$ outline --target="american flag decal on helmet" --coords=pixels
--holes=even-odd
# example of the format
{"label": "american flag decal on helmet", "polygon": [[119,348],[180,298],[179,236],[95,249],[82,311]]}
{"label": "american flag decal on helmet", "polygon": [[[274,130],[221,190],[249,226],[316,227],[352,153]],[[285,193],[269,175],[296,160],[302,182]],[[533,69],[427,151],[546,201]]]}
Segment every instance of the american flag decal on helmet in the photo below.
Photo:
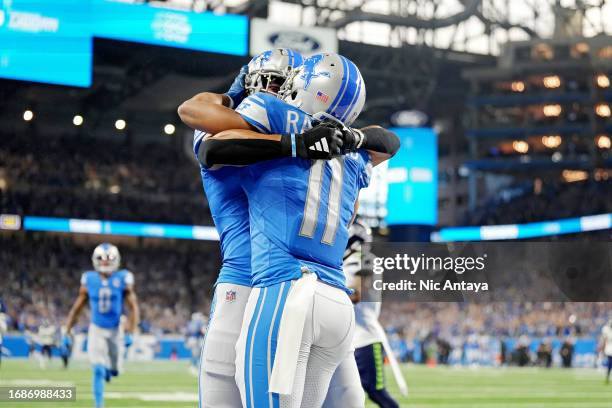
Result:
{"label": "american flag decal on helmet", "polygon": [[326,94],[320,91],[317,91],[316,95],[316,99],[317,99],[324,103],[328,103],[329,99],[329,96]]}

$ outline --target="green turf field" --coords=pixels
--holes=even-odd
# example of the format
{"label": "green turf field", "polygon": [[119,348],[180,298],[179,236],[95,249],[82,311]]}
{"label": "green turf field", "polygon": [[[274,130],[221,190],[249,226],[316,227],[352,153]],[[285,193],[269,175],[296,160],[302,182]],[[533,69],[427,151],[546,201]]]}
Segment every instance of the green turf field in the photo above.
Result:
{"label": "green turf field", "polygon": [[[601,408],[612,408],[612,386],[604,385],[602,372],[593,370],[527,369],[510,368],[506,369],[473,368],[430,368],[419,366],[405,366],[404,371],[410,388],[411,396],[401,400],[401,407],[500,408]],[[189,374],[186,362],[154,362],[150,363],[129,363],[123,376],[113,380],[106,390],[108,408],[131,407],[165,407],[169,408],[188,407],[193,408],[197,406],[196,378]],[[77,403],[27,403],[11,404],[0,401],[0,408],[17,407],[65,407],[72,408],[93,407],[93,401],[90,390],[90,371],[85,363],[76,363],[67,371],[63,370],[57,360],[43,372],[34,361],[20,360],[4,360],[0,369],[0,386],[23,384],[44,385],[73,385],[77,387]],[[399,396],[394,384],[390,381],[392,395]]]}

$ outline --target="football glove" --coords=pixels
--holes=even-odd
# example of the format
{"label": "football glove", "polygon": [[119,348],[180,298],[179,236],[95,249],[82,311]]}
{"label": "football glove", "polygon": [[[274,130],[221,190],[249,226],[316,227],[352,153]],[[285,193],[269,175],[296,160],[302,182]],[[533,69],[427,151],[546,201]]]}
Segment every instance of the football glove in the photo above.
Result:
{"label": "football glove", "polygon": [[345,154],[351,152],[355,152],[362,147],[365,140],[365,135],[361,130],[353,128],[347,127],[343,127],[342,130],[343,146],[342,153]]}
{"label": "football glove", "polygon": [[230,98],[232,102],[232,106],[229,108],[236,108],[242,101],[246,95],[245,82],[245,78],[248,71],[248,65],[243,65],[238,74],[235,78],[229,89],[225,94]]}
{"label": "football glove", "polygon": [[133,340],[133,335],[130,333],[125,333],[124,337],[124,341],[125,347],[126,349],[133,345],[134,338]]}
{"label": "football glove", "polygon": [[318,125],[307,131],[301,134],[295,135],[295,142],[292,141],[293,156],[309,159],[322,159],[326,160],[342,154],[343,148],[343,135],[342,131],[332,124],[323,123]]}

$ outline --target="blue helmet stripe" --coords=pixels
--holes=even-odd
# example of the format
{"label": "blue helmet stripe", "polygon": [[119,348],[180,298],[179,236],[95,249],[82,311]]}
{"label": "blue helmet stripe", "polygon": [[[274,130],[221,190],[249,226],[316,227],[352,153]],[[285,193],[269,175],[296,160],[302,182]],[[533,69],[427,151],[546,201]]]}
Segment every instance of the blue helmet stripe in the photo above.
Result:
{"label": "blue helmet stripe", "polygon": [[355,65],[351,63],[345,58],[341,56],[344,64],[348,69],[348,77],[346,81],[346,88],[343,95],[334,111],[335,111],[334,116],[341,120],[343,118],[355,96],[356,91],[355,86],[357,82],[358,78],[358,74]]}
{"label": "blue helmet stripe", "polygon": [[338,92],[334,100],[330,106],[325,112],[332,114],[335,110],[336,106],[340,101],[345,91],[348,81],[347,74],[350,74],[347,68],[348,68],[345,60],[341,55],[340,57],[343,67],[343,74],[342,83]]}
{"label": "blue helmet stripe", "polygon": [[362,87],[362,79],[360,75],[358,75],[357,89],[352,100],[351,101],[348,108],[342,117],[341,120],[343,122],[346,120],[353,109],[356,102],[358,101],[359,97]]}

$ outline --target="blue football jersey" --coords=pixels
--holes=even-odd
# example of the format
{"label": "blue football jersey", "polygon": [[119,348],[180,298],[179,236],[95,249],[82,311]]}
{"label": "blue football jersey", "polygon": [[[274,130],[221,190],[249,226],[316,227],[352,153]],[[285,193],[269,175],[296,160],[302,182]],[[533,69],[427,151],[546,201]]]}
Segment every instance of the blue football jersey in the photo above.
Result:
{"label": "blue football jersey", "polygon": [[[319,279],[334,286],[346,289],[342,265],[343,255],[348,239],[348,227],[354,212],[354,207],[360,189],[368,185],[371,166],[369,154],[364,150],[328,161],[293,158],[271,160],[246,167],[243,177],[243,185],[248,197],[251,224],[252,282],[254,286],[267,286],[301,277],[302,266],[317,274]],[[312,127],[310,115],[266,93],[258,93],[245,99],[236,110],[245,120],[264,133],[300,133]]]}
{"label": "blue football jersey", "polygon": [[87,288],[92,323],[100,327],[105,328],[114,329],[119,327],[121,314],[123,313],[124,294],[127,286],[134,284],[134,278],[132,273],[126,270],[120,270],[111,274],[108,278],[104,278],[101,274],[96,271],[88,271],[84,273],[81,278],[81,285]]}
{"label": "blue football jersey", "polygon": [[[242,167],[226,166],[213,170],[201,166],[201,177],[214,223],[220,237],[220,244],[222,259],[222,266],[216,283],[228,283],[251,286],[251,273],[250,256],[251,258],[248,200],[241,186],[241,180]],[[200,131],[194,131],[194,151],[197,155],[198,150],[205,133]]]}

